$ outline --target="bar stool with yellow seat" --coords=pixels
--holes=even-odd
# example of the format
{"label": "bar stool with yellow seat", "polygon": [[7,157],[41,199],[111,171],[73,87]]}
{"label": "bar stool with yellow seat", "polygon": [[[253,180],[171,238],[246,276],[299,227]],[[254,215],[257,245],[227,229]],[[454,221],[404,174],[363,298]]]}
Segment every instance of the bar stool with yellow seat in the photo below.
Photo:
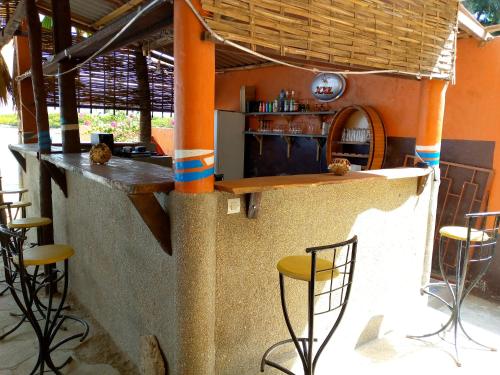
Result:
{"label": "bar stool with yellow seat", "polygon": [[[8,222],[12,222],[11,221],[16,219],[20,211],[21,213],[21,217],[24,218],[26,217],[26,208],[30,206],[31,206],[31,202],[25,201],[20,201],[18,202],[5,202],[1,204],[0,205],[0,210],[5,210],[7,213]],[[13,209],[14,210],[15,210],[14,214],[12,214]]]}
{"label": "bar stool with yellow seat", "polygon": [[15,219],[8,223],[7,226],[10,229],[17,230],[21,232],[25,236],[27,231],[34,228],[37,228],[37,244],[41,243],[42,233],[43,228],[47,226],[52,224],[52,219],[47,217],[42,217],[37,216],[33,217],[27,217],[23,218]]}
{"label": "bar stool with yellow seat", "polygon": [[[299,355],[305,375],[313,375],[315,370],[318,359],[340,323],[349,299],[356,260],[357,244],[357,237],[355,236],[347,241],[330,245],[308,248],[305,256],[289,256],[281,259],[278,263],[279,279],[281,302],[286,325],[290,334],[291,338],[274,344],[264,353],[261,363],[261,372],[264,372],[266,364],[290,375],[295,375],[292,371],[268,358],[274,350],[284,344],[293,343]],[[309,283],[308,284],[308,338],[298,338],[294,331],[289,318],[285,298],[285,277]],[[330,312],[341,308],[334,323],[314,355],[313,343],[317,341],[314,337],[314,316]],[[320,312],[315,307],[316,300],[321,297],[328,298],[328,303]],[[316,292],[317,284],[324,287],[322,291]]]}
{"label": "bar stool with yellow seat", "polygon": [[[30,217],[26,218],[21,218],[10,221],[7,225],[8,228],[13,230],[19,232],[22,237],[25,238],[27,231],[33,228],[39,229],[52,223],[52,221],[50,218],[42,217]],[[14,332],[26,321],[26,317],[22,314],[10,314],[13,316],[20,316],[22,319],[13,327],[8,331],[4,333],[0,336],[0,340],[2,340]],[[2,296],[9,290],[9,286],[7,284],[4,289],[0,291],[0,296]],[[40,240],[41,234],[39,230],[38,237],[38,241],[34,244],[30,244],[31,247],[39,244]],[[54,266],[48,265],[45,268],[45,272],[49,274],[49,269]],[[35,302],[42,307],[46,307],[40,302],[38,298]],[[16,271],[12,276],[14,282],[17,277]],[[24,248],[24,242],[20,244],[20,249]],[[6,283],[6,280],[2,280],[1,279],[2,283]]]}
{"label": "bar stool with yellow seat", "polygon": [[[457,366],[461,366],[458,350],[458,332],[459,328],[468,339],[478,345],[495,352],[496,349],[482,344],[471,338],[462,325],[460,310],[464,300],[485,274],[488,270],[493,260],[500,223],[500,212],[486,212],[484,213],[471,213],[465,215],[466,226],[446,226],[441,228],[439,232],[440,236],[438,259],[441,274],[444,281],[437,283],[433,282],[426,285],[421,289],[421,293],[429,295],[438,299],[450,309],[451,315],[448,321],[439,329],[431,333],[417,336],[409,334],[408,338],[425,338],[443,333],[449,329],[453,329],[454,338],[455,358]],[[446,254],[445,241],[453,240],[457,242],[457,249],[455,255],[455,279],[453,283],[450,276],[445,270],[444,261]],[[452,299],[451,303],[447,301],[441,296],[429,290],[431,288],[438,288],[445,287],[449,290]],[[476,275],[467,282],[468,271],[473,264],[478,268]]]}
{"label": "bar stool with yellow seat", "polygon": [[52,224],[52,219],[45,217],[27,217],[25,218],[21,218],[13,220],[7,224],[7,227],[11,229],[20,229],[27,230],[33,228],[37,228]]}
{"label": "bar stool with yellow seat", "polygon": [[[2,190],[0,187],[0,224],[6,224],[6,222],[1,222],[8,216],[9,221],[16,217],[21,210],[22,214],[22,218],[26,216],[26,207],[32,204],[24,200],[23,199],[23,195],[29,190],[24,188],[20,188],[8,190]],[[10,199],[6,199],[5,195],[6,196],[15,195],[18,194],[18,200],[14,202]],[[11,208],[13,208],[16,210],[14,215],[12,215]],[[4,215],[7,211],[8,215]],[[8,204],[12,205],[9,208]]]}
{"label": "bar stool with yellow seat", "polygon": [[[4,264],[5,278],[9,287],[11,294],[24,315],[33,328],[38,340],[38,359],[30,374],[35,374],[38,370],[41,375],[47,370],[51,370],[57,374],[61,374],[60,370],[70,361],[71,357],[62,364],[57,366],[53,363],[52,352],[68,341],[76,339],[85,340],[89,331],[89,326],[85,321],[74,316],[63,313],[63,308],[67,295],[69,281],[68,277],[69,267],[69,260],[75,253],[73,247],[63,244],[44,245],[22,250],[22,245],[25,239],[20,233],[9,229],[4,226],[0,226],[0,233],[2,256]],[[82,326],[82,331],[64,338],[55,343],[56,337],[62,325],[67,319],[79,322]],[[46,309],[41,308],[36,302],[38,298],[38,292],[48,286],[49,293]],[[63,262],[63,269],[51,268],[50,273],[45,275],[40,280],[38,273],[38,267]],[[55,285],[59,282],[63,282],[63,288],[60,299],[56,305],[54,301],[54,295]],[[14,286],[15,274],[19,274],[20,286]],[[28,272],[28,267],[34,267],[33,273]]]}

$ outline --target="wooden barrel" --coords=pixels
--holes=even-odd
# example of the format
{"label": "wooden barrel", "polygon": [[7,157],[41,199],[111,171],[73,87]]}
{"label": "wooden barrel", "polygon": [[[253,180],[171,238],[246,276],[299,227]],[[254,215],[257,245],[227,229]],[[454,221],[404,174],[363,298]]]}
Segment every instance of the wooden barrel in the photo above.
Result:
{"label": "wooden barrel", "polygon": [[[327,151],[326,155],[327,163],[330,164],[334,158],[341,157],[345,154],[345,158],[350,159],[352,164],[352,159],[360,159],[352,154],[344,152],[344,146],[346,144],[341,142],[344,127],[371,129],[372,138],[369,143],[369,151],[361,157],[367,158],[365,169],[381,169],[385,158],[386,146],[386,138],[384,126],[378,113],[372,107],[353,105],[341,109],[334,117],[331,124],[327,140]],[[353,126],[349,123],[353,117],[363,117],[365,124],[359,127]]]}

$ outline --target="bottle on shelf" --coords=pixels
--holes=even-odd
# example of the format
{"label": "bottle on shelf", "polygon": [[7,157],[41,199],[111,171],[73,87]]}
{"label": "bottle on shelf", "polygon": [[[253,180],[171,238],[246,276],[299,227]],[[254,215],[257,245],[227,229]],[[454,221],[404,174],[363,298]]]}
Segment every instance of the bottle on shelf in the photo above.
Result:
{"label": "bottle on shelf", "polygon": [[281,89],[279,96],[279,111],[277,112],[284,112],[284,103],[286,95],[286,93],[284,89]]}
{"label": "bottle on shelf", "polygon": [[294,112],[295,110],[295,100],[294,98],[295,94],[293,90],[291,92],[291,96],[289,102],[289,110],[290,112]]}
{"label": "bottle on shelf", "polygon": [[279,108],[279,100],[277,99],[275,99],[273,103],[273,112],[278,112]]}

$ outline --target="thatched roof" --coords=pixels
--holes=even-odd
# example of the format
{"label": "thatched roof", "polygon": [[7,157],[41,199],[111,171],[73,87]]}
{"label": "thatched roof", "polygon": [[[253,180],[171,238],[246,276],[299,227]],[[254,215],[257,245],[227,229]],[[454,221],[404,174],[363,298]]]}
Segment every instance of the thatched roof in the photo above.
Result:
{"label": "thatched roof", "polygon": [[2,55],[0,53],[0,104],[7,104],[8,95],[12,95],[12,80],[9,72],[8,67]]}

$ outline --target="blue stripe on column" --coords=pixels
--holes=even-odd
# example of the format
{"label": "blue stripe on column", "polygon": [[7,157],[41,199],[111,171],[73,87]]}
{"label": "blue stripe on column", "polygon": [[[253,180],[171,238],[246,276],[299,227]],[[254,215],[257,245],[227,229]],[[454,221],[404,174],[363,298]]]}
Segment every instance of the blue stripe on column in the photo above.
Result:
{"label": "blue stripe on column", "polygon": [[436,159],[434,160],[425,160],[431,167],[438,166],[440,161],[438,160],[440,159]]}
{"label": "blue stripe on column", "polygon": [[180,169],[185,169],[198,168],[203,167],[203,165],[202,161],[198,159],[199,160],[195,160],[181,161],[175,163],[175,169],[179,170]]}
{"label": "blue stripe on column", "polygon": [[440,152],[432,152],[420,151],[416,151],[417,154],[423,158],[430,158],[434,159],[435,158],[439,158],[440,156]]}
{"label": "blue stripe on column", "polygon": [[50,134],[49,131],[39,131],[38,136],[38,142],[40,150],[50,150],[51,142]]}
{"label": "blue stripe on column", "polygon": [[214,174],[214,169],[213,167],[202,171],[181,173],[175,173],[175,181],[178,182],[189,182],[198,180],[206,178]]}

